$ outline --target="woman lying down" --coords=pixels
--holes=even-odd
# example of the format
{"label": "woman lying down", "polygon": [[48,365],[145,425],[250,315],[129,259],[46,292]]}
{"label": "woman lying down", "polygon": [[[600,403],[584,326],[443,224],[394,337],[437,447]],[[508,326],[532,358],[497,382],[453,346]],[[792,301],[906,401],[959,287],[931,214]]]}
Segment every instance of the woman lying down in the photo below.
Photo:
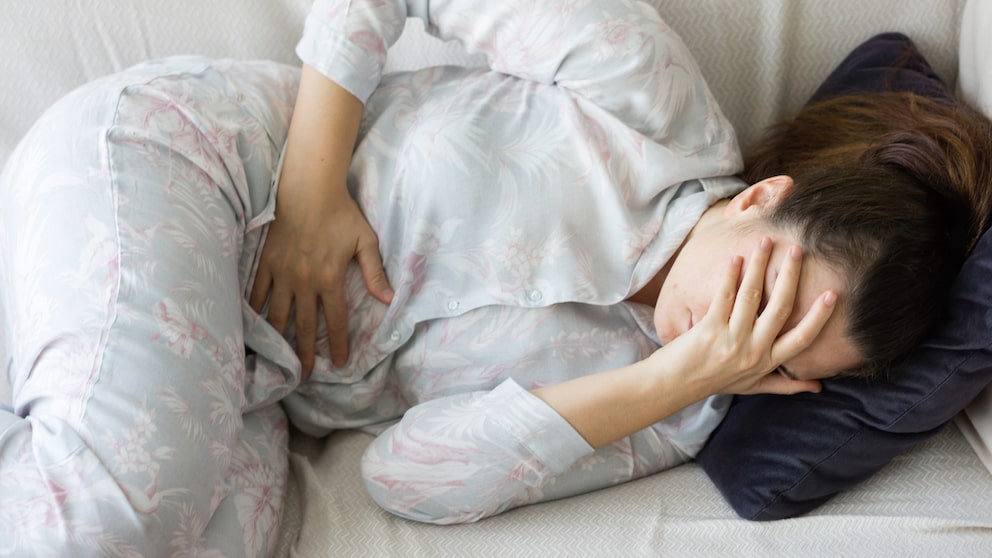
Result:
{"label": "woman lying down", "polygon": [[[820,379],[840,374],[872,374],[914,346],[967,245],[947,246],[947,227],[980,221],[961,205],[978,185],[954,180],[959,157],[943,144],[969,149],[968,125],[945,127],[959,142],[916,141],[915,118],[972,119],[952,108],[897,96],[855,99],[849,105],[879,116],[876,141],[862,137],[810,171],[744,183],[736,139],[685,46],[649,6],[629,2],[317,0],[299,46],[303,72],[273,63],[177,58],[147,63],[82,87],[53,106],[23,140],[0,179],[0,285],[6,366],[13,397],[0,408],[0,552],[18,555],[263,555],[275,543],[286,481],[288,421],[313,436],[358,427],[379,433],[362,460],[368,493],[386,510],[414,520],[441,523],[474,521],[519,506],[590,491],[661,471],[691,459],[726,412],[730,394],[818,390]],[[424,18],[435,33],[487,55],[489,69],[435,68],[381,77],[385,54],[410,16]],[[948,163],[916,172],[935,157]],[[834,102],[838,121],[849,109]]]}

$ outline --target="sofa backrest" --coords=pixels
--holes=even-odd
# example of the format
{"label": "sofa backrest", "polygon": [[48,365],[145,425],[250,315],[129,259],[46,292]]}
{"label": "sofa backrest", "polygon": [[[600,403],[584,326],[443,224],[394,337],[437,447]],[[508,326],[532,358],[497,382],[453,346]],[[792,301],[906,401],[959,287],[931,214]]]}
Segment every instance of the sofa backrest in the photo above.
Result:
{"label": "sofa backrest", "polygon": [[[5,161],[20,136],[51,102],[84,82],[150,58],[176,54],[200,54],[217,57],[267,58],[295,65],[300,64],[293,51],[311,0],[214,0],[210,2],[157,2],[150,0],[107,0],[73,4],[60,0],[6,0],[0,24],[0,58],[5,75],[0,84],[0,162]],[[877,32],[899,30],[914,39],[940,75],[951,84],[957,79],[958,26],[964,0],[650,0],[695,53],[717,99],[737,129],[743,145],[749,145],[767,124],[781,119],[798,108],[850,49]],[[465,55],[457,44],[444,44],[424,34],[421,25],[411,25],[389,64],[390,69],[408,69],[439,62],[478,64],[482,61]]]}

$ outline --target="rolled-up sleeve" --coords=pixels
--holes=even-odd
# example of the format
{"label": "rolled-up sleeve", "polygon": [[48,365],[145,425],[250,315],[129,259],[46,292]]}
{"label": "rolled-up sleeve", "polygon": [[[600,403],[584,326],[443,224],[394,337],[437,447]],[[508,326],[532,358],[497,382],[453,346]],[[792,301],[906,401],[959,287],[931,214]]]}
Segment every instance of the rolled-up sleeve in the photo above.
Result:
{"label": "rolled-up sleeve", "polygon": [[554,409],[510,379],[490,391],[481,391],[435,399],[412,408],[403,419],[372,442],[362,459],[362,473],[368,493],[384,509],[407,519],[438,524],[466,523],[483,519],[523,505],[564,498],[627,482],[677,466],[691,459],[725,415],[730,397],[714,396],[683,409],[669,418],[595,451]]}
{"label": "rolled-up sleeve", "polygon": [[460,41],[469,53],[482,53],[492,70],[524,79],[567,89],[614,115],[630,127],[655,140],[684,135],[682,128],[689,126],[692,137],[703,137],[699,129],[723,130],[722,115],[718,117],[720,127],[709,121],[719,113],[694,58],[682,40],[660,17],[656,9],[646,3],[617,0],[590,2],[571,0],[547,0],[483,2],[469,0],[316,0],[306,23],[304,35],[296,50],[301,59],[366,102],[380,81],[388,49],[400,37],[407,17],[422,18],[428,31],[442,39]]}
{"label": "rolled-up sleeve", "polygon": [[539,498],[540,489],[552,478],[565,472],[581,458],[592,453],[594,449],[553,409],[512,380],[507,380],[490,392],[475,392],[438,399],[419,405],[408,411],[402,421],[378,437],[367,450],[361,463],[367,490],[381,506],[398,515],[420,521],[436,523],[460,523],[478,520]]}
{"label": "rolled-up sleeve", "polygon": [[405,4],[401,1],[351,0],[316,0],[306,20],[303,35],[295,50],[302,61],[350,92],[364,103],[379,84],[388,49],[399,37],[404,27],[407,15]]}

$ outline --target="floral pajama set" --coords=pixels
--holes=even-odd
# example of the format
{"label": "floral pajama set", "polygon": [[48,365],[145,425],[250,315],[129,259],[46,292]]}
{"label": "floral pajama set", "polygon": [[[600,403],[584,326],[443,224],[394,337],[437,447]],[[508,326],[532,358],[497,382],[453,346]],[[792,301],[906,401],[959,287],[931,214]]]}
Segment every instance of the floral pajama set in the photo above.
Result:
{"label": "floral pajama set", "polygon": [[[356,264],[346,274],[351,357],[344,367],[331,365],[322,323],[315,371],[302,383],[291,330],[283,337],[245,302],[275,205],[279,165],[298,85],[298,69],[274,63],[181,57],[152,61],[85,85],[55,104],[28,133],[0,174],[0,360],[6,371],[0,399],[0,555],[144,556],[159,555],[264,556],[276,541],[287,479],[289,422],[313,436],[356,427],[378,434],[362,461],[367,490],[381,506],[403,517],[439,523],[471,521],[526,504],[587,492],[650,474],[690,460],[725,413],[728,397],[712,396],[643,431],[595,451],[563,418],[527,390],[640,361],[659,348],[650,307],[624,302],[662,268],[709,205],[742,189],[737,141],[684,44],[649,5],[626,1],[316,0],[297,50],[302,59],[364,102],[362,125],[347,186],[377,233],[395,300],[386,307],[367,294]],[[489,68],[440,67],[382,75],[387,50],[410,17],[422,18],[430,32],[485,54]]]}

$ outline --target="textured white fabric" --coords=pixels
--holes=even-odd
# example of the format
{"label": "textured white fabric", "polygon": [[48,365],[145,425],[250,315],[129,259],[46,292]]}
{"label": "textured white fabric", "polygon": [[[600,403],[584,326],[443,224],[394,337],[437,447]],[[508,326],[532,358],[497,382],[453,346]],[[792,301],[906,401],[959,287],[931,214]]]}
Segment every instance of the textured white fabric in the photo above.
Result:
{"label": "textured white fabric", "polygon": [[[476,524],[447,529],[401,521],[377,509],[361,488],[349,480],[358,475],[355,457],[363,451],[370,439],[358,433],[339,434],[325,442],[294,437],[293,471],[302,486],[287,502],[287,518],[301,517],[299,537],[288,526],[281,550],[299,556],[505,555],[548,556],[607,555],[769,556],[790,553],[887,556],[924,555],[985,556],[992,533],[992,510],[989,506],[992,479],[956,429],[949,429],[935,439],[902,456],[862,486],[841,495],[807,517],[773,523],[751,523],[738,520],[699,468],[691,464],[626,486],[563,501],[526,508]],[[759,129],[796,109],[852,47],[876,32],[899,29],[912,37],[943,78],[952,84],[956,78],[957,22],[964,2],[740,2],[667,0],[660,10],[695,52],[715,94],[745,140],[754,140]],[[447,62],[479,63],[462,57],[457,46],[419,37],[407,31],[389,63],[395,68],[420,68],[416,45],[427,45],[432,52],[443,52]]]}
{"label": "textured white fabric", "polygon": [[[992,69],[988,57],[992,50],[992,36],[989,32],[992,27],[992,0],[969,0],[962,19],[959,52],[959,93],[967,101],[987,115],[992,116]],[[992,385],[978,396],[959,418],[959,423],[966,437],[988,468],[992,472]]]}
{"label": "textured white fabric", "polygon": [[294,49],[312,0],[228,0],[203,2],[192,0],[161,2],[150,0],[102,0],[95,2],[52,0],[8,0],[3,3],[3,14],[0,18],[0,55],[4,76],[0,83],[0,163],[6,160],[15,143],[42,111],[71,89],[104,75],[121,70],[148,59],[171,55],[188,54],[246,59],[271,59],[295,65],[299,64]]}
{"label": "textured white fabric", "polygon": [[[5,0],[0,21],[0,48],[5,76],[0,82],[0,162],[5,160],[19,137],[44,109],[70,89],[107,73],[123,69],[148,58],[177,54],[200,54],[212,57],[265,58],[298,65],[294,51],[312,0],[233,0],[169,2],[106,0],[96,3],[66,3],[60,0]],[[782,118],[801,105],[837,62],[853,47],[876,32],[898,30],[911,36],[941,76],[951,84],[957,80],[958,23],[966,0],[830,0],[648,0],[684,39],[696,57],[707,80],[746,148],[765,124]],[[419,68],[429,64],[480,64],[480,59],[467,56],[457,43],[445,43],[427,36],[415,21],[389,54],[386,70]],[[988,0],[971,0],[977,4],[988,4]]]}
{"label": "textured white fabric", "polygon": [[804,103],[833,68],[850,50],[871,36],[883,31],[899,31],[911,37],[940,76],[952,85],[957,79],[957,31],[964,0],[762,0],[758,1],[710,0],[650,0],[673,27],[681,34],[698,61],[715,97],[734,125],[744,152],[767,125],[790,116]]}
{"label": "textured white fabric", "polygon": [[956,558],[987,557],[992,533],[992,479],[956,428],[950,427],[938,436],[894,460],[883,471],[858,488],[842,494],[807,516],[774,522],[749,522],[738,519],[699,467],[691,463],[642,480],[579,497],[522,508],[476,523],[447,528],[404,521],[380,510],[354,480],[359,474],[356,457],[372,439],[358,431],[334,434],[328,442],[291,436],[291,468],[304,487],[287,502],[286,518],[303,518],[295,545],[284,539],[280,551],[297,558],[389,556],[463,557],[468,556],[545,557],[608,556],[640,557],[663,556],[723,557],[820,556],[952,556]]}
{"label": "textured white fabric", "polygon": [[[640,361],[659,348],[650,316],[620,302],[638,290],[669,260],[708,206],[743,189],[740,156],[732,128],[716,106],[688,50],[651,7],[622,0],[520,0],[481,4],[476,0],[316,0],[297,51],[301,59],[364,101],[363,122],[349,171],[351,194],[376,232],[385,270],[395,294],[387,308],[367,294],[355,265],[347,277],[349,339],[357,340],[345,366],[329,368],[319,346],[314,374],[281,402],[292,422],[307,433],[320,435],[349,426],[375,426],[403,416],[363,457],[365,487],[384,508],[405,517],[440,523],[473,521],[515,506],[593,490],[670,468],[694,455],[726,413],[727,397],[692,406],[595,452],[560,415],[527,390]],[[456,38],[491,61],[485,70],[446,66],[381,76],[388,49],[403,31],[408,15],[426,20],[437,36]],[[589,227],[592,214],[610,226]]]}
{"label": "textured white fabric", "polygon": [[959,92],[963,98],[988,115],[992,115],[992,69],[989,65],[988,55],[992,50],[992,36],[989,32],[992,27],[992,0],[970,0],[965,7],[961,22],[959,50]]}
{"label": "textured white fabric", "polygon": [[[757,0],[645,0],[657,8],[662,16],[681,36],[695,56],[714,95],[735,127],[744,151],[768,124],[786,118],[800,107],[839,61],[853,48],[872,35],[886,31],[900,31],[911,37],[941,77],[952,85],[957,79],[957,30],[965,0]],[[479,59],[461,54],[457,44],[445,44],[421,34],[417,26],[408,26],[407,32],[390,54],[391,59],[387,68],[410,69],[425,65],[424,52],[446,63],[480,64]],[[987,0],[971,0],[977,3],[991,3]]]}
{"label": "textured white fabric", "polygon": [[[336,434],[327,443],[298,435],[293,441],[292,474],[278,556],[338,556],[556,556],[601,555],[652,556],[894,555],[987,556],[992,532],[992,477],[954,427],[895,461],[868,482],[841,495],[809,516],[773,523],[750,523],[737,519],[702,472],[692,464],[618,488],[563,501],[526,508],[472,525],[448,528],[416,524],[392,517],[372,505],[359,480],[358,459],[371,438],[361,433]],[[86,3],[57,0],[5,0],[0,21],[0,55],[5,79],[0,81],[0,162],[5,161],[18,138],[46,107],[71,88],[147,58],[184,53],[299,62],[293,52],[311,0],[235,0],[156,2],[149,0],[104,0]],[[957,81],[958,25],[966,0],[651,0],[694,52],[713,92],[745,144],[755,139],[760,128],[797,108],[849,49],[878,31],[898,30],[912,37],[938,72],[949,84]],[[478,64],[456,45],[427,38],[414,27],[393,48],[386,68],[413,68],[436,62]],[[963,73],[987,63],[990,24],[967,17],[964,29],[985,41]],[[968,0],[970,14],[991,12],[990,0]]]}

